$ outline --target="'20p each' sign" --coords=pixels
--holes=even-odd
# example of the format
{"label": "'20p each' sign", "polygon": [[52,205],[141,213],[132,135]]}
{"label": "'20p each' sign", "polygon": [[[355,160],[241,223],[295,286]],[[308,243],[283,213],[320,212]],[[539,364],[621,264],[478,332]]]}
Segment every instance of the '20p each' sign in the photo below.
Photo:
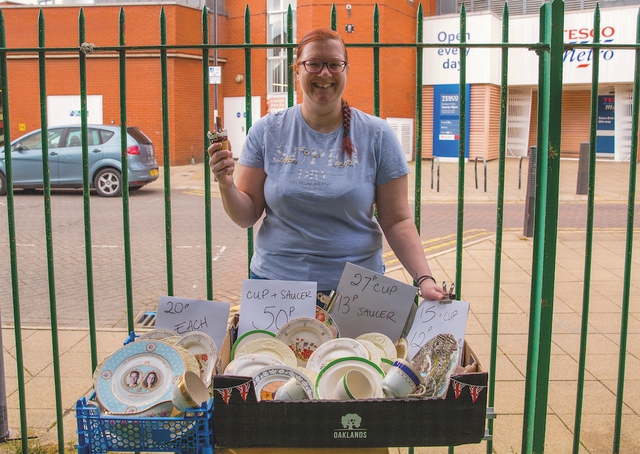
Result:
{"label": "'20p each' sign", "polygon": [[254,279],[243,280],[240,316],[238,330],[239,335],[254,330],[264,330],[277,333],[280,328],[290,320],[300,317],[315,317],[315,308],[317,283],[313,282]]}
{"label": "'20p each' sign", "polygon": [[354,338],[364,333],[375,332],[384,334],[394,341],[400,338],[410,312],[417,291],[415,287],[353,264],[347,262],[337,289],[338,298],[331,311],[331,315],[339,328],[342,337]]}

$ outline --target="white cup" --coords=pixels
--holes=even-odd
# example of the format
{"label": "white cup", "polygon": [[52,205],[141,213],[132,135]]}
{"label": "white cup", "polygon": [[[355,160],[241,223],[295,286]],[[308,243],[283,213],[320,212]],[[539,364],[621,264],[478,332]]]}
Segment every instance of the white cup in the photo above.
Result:
{"label": "white cup", "polygon": [[337,382],[334,395],[337,399],[344,400],[368,399],[374,397],[375,391],[374,387],[366,375],[358,370],[354,369],[349,371]]}
{"label": "white cup", "polygon": [[304,389],[300,383],[297,379],[293,377],[288,380],[281,386],[276,391],[274,400],[278,400],[280,401],[287,400],[299,400],[308,399],[307,394]]}
{"label": "white cup", "polygon": [[198,374],[191,371],[186,371],[178,380],[174,388],[172,398],[172,402],[175,408],[180,411],[183,411],[200,407],[203,402],[208,402],[210,397],[209,392],[207,387]]}
{"label": "white cup", "polygon": [[426,392],[423,381],[420,375],[409,361],[398,358],[383,379],[382,388],[385,396],[394,398],[411,397],[418,397],[424,395]]}

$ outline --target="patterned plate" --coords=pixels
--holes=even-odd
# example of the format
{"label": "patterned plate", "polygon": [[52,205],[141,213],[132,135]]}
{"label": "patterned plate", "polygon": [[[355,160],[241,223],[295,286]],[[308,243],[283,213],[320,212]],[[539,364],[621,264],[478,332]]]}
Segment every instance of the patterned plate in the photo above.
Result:
{"label": "patterned plate", "polygon": [[175,348],[160,341],[147,340],[129,343],[112,354],[102,366],[97,376],[96,391],[96,398],[106,411],[113,413],[138,413],[146,410],[164,401],[171,400],[174,387],[180,377],[185,371],[185,364],[180,354]]}
{"label": "patterned plate", "polygon": [[334,334],[328,326],[314,318],[308,317],[300,317],[287,322],[277,333],[276,338],[289,346],[295,355],[299,366],[305,366],[312,353],[321,345],[334,338]]}

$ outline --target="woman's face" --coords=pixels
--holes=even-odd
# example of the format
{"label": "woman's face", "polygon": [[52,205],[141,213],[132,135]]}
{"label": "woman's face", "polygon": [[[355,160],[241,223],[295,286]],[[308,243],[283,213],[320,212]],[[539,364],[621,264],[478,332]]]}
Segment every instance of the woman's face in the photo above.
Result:
{"label": "woman's face", "polygon": [[[341,73],[333,73],[328,70],[327,65],[324,65],[319,73],[311,73],[307,72],[302,64],[297,64],[296,67],[297,78],[304,96],[304,102],[308,104],[311,108],[315,107],[319,108],[341,102],[342,95],[346,86],[348,67]],[[302,53],[297,56],[299,62],[310,60],[316,60],[322,62],[341,61],[345,60],[344,50],[340,41],[333,39],[328,39],[321,41],[314,41],[309,43],[303,48]]]}

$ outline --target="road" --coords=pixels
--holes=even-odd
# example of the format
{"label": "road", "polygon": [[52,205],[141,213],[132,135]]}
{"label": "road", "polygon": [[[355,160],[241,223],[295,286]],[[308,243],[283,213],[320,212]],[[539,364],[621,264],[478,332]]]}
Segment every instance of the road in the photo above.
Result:
{"label": "road", "polygon": [[[51,313],[54,308],[59,327],[88,327],[88,295],[82,191],[54,190],[51,198],[53,267],[50,274],[47,265],[47,250],[42,191],[27,192],[17,191],[14,197],[19,294],[19,313],[15,312],[12,303],[6,197],[0,198],[0,307],[3,324],[12,324],[17,314],[23,326],[51,326]],[[126,328],[127,285],[125,275],[122,198],[103,198],[92,194],[90,200],[93,288],[97,328]],[[136,318],[145,311],[156,309],[159,296],[167,294],[167,265],[164,192],[161,184],[153,184],[130,194],[131,286]],[[173,294],[187,298],[206,299],[204,211],[204,193],[200,190],[171,190]],[[213,275],[214,300],[239,302],[240,288],[247,271],[247,233],[229,221],[222,208],[220,199],[215,194],[212,198]],[[421,230],[426,255],[432,255],[455,247],[457,208],[455,203],[434,202],[423,204]],[[464,241],[481,241],[495,236],[496,204],[471,201],[465,204]],[[627,207],[622,201],[597,204],[594,220],[596,228],[626,228]],[[559,209],[559,229],[583,229],[586,224],[586,206],[582,201],[561,203]],[[504,205],[504,228],[523,232],[525,203],[509,202]],[[397,260],[385,245],[385,257],[388,267],[398,266]]]}

